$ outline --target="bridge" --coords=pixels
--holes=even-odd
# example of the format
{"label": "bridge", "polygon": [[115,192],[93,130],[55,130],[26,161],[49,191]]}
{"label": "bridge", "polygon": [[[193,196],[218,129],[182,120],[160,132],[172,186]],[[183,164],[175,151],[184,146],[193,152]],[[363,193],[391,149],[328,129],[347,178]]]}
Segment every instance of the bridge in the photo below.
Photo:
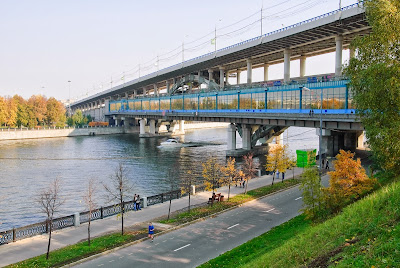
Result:
{"label": "bridge", "polygon": [[[322,127],[323,149],[328,154],[334,154],[341,148],[354,148],[361,143],[363,129],[356,116],[347,80],[342,77],[342,54],[344,49],[349,49],[351,58],[355,54],[349,47],[350,42],[357,36],[368,34],[371,30],[365,18],[365,11],[357,3],[284,28],[163,69],[78,101],[71,105],[72,110],[80,109],[86,114],[90,114],[97,120],[110,119],[112,123],[119,124],[127,122],[131,124],[141,124],[141,137],[155,134],[160,127],[165,126],[167,130],[177,122],[178,130],[183,131],[182,120],[227,122],[231,123],[228,133],[228,152],[235,151],[236,130],[241,134],[245,151],[254,148],[257,141],[267,142],[284,131],[289,126]],[[331,52],[335,52],[335,73],[305,77],[306,58]],[[270,81],[267,77],[270,65],[284,62],[283,79]],[[290,62],[300,59],[300,77],[290,77]],[[256,68],[263,68],[263,82],[253,83],[252,71]],[[242,72],[246,72],[247,81],[243,84],[240,80]],[[237,78],[234,86],[230,84],[228,79],[233,76]]]}

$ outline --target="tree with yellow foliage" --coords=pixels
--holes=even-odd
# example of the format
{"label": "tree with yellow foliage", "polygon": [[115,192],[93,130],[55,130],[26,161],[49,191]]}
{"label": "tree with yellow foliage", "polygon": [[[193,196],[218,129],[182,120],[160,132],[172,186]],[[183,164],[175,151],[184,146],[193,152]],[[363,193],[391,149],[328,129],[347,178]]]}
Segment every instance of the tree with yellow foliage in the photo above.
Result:
{"label": "tree with yellow foliage", "polygon": [[365,170],[361,165],[360,159],[354,160],[354,154],[349,151],[340,150],[340,152],[336,157],[337,159],[334,163],[334,171],[328,172],[330,176],[330,186],[324,189],[326,199],[326,203],[329,209],[334,213],[338,212],[343,207],[352,201],[360,199],[364,195],[373,189],[376,183],[376,179],[370,179],[367,175]]}
{"label": "tree with yellow foliage", "polygon": [[287,169],[293,167],[293,160],[290,156],[288,151],[288,147],[287,145],[283,145],[277,144],[271,148],[269,152],[266,156],[267,160],[265,168],[266,168],[266,171],[269,171],[273,173],[273,177],[272,186],[274,183],[275,175],[278,170],[282,175],[282,182],[284,178],[284,173],[286,173]]}
{"label": "tree with yellow foliage", "polygon": [[235,158],[229,157],[229,158],[225,167],[222,167],[222,171],[225,176],[224,184],[228,185],[228,200],[229,202],[230,194],[230,188],[233,182],[238,176],[238,171],[235,167]]}
{"label": "tree with yellow foliage", "polygon": [[[223,175],[221,171],[221,168],[217,161],[215,157],[210,157],[206,162],[202,164],[203,168],[202,175],[204,179],[204,183],[206,187],[206,190],[212,190],[214,194],[215,192],[215,188],[217,188],[221,184],[221,180]],[[211,204],[213,204],[213,199]]]}

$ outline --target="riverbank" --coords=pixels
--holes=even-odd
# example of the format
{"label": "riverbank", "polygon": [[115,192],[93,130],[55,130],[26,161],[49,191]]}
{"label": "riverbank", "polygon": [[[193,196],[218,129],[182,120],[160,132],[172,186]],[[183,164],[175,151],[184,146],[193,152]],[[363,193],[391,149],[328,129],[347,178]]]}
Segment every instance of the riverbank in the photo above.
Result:
{"label": "riverbank", "polygon": [[[139,126],[125,126],[91,127],[85,126],[80,128],[72,127],[65,127],[61,128],[55,127],[45,127],[37,129],[21,128],[16,128],[0,129],[0,140],[18,140],[31,139],[52,138],[65,137],[88,136],[103,135],[126,134],[139,133]],[[185,130],[190,130],[208,128],[223,128],[228,126],[228,123],[210,122],[189,122],[185,124]]]}
{"label": "riverbank", "polygon": [[[47,244],[48,235],[44,234],[12,243],[0,246],[0,254],[2,258],[1,266],[3,266],[37,256],[42,255],[46,248]],[[87,224],[81,224],[80,226],[63,229],[53,232],[51,250],[58,249],[70,245],[75,244],[87,237]],[[126,214],[125,221],[125,226],[131,226],[139,224],[167,214],[168,210],[169,202],[158,204],[139,211],[131,211]],[[108,218],[92,222],[91,225],[91,231],[92,237],[97,237],[109,233],[120,231],[120,219],[116,216]],[[248,190],[253,190],[271,184],[273,176],[267,175],[250,180],[248,186]],[[194,205],[206,202],[211,195],[211,192],[202,192],[191,197],[191,204]],[[171,211],[178,211],[187,207],[188,203],[188,197],[173,200]],[[244,189],[237,187],[231,187],[231,197],[243,193]],[[228,187],[222,187],[217,191],[227,196]],[[302,169],[296,168],[295,175],[301,174]]]}

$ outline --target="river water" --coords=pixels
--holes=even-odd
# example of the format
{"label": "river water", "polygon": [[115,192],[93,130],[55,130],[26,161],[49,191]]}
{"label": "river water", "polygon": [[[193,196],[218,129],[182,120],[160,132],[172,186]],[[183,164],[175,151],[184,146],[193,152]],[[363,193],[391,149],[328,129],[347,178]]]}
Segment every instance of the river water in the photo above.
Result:
{"label": "river water", "polygon": [[[137,134],[72,137],[66,138],[37,139],[14,141],[0,141],[0,231],[22,226],[43,220],[44,216],[35,201],[39,192],[48,186],[53,179],[58,178],[61,183],[61,191],[65,201],[58,215],[67,215],[86,210],[83,201],[83,195],[87,182],[91,178],[96,179],[98,187],[97,202],[98,206],[107,205],[103,188],[101,184],[110,182],[110,178],[120,163],[126,168],[128,177],[134,185],[134,192],[144,196],[153,195],[168,191],[170,186],[166,181],[169,172],[175,176],[177,184],[188,169],[195,170],[196,174],[201,178],[202,163],[212,156],[217,157],[221,163],[225,163],[226,138],[227,134],[226,129],[222,128],[187,131],[185,135],[179,137],[185,143],[200,143],[197,147],[165,148],[158,146],[167,138],[146,138],[140,139]],[[284,134],[284,143],[288,142],[292,152],[298,149],[318,148],[318,139],[315,129],[290,127]],[[262,166],[265,162],[265,157],[255,158]],[[241,147],[241,140],[238,135],[237,142],[237,148]]]}

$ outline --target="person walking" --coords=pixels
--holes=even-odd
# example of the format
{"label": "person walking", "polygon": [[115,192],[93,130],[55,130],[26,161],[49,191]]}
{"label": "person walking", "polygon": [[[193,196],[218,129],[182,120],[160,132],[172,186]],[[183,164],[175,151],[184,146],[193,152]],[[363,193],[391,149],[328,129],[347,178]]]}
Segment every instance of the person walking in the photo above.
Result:
{"label": "person walking", "polygon": [[141,210],[140,205],[140,197],[141,196],[137,195],[136,206],[136,210]]}
{"label": "person walking", "polygon": [[137,205],[136,204],[137,200],[137,196],[138,195],[134,194],[133,201],[133,205],[134,211],[137,211],[136,207]]}
{"label": "person walking", "polygon": [[148,237],[151,238],[151,242],[153,242],[154,238],[154,227],[152,223],[152,222],[149,223],[148,232]]}
{"label": "person walking", "polygon": [[326,163],[326,167],[325,167],[328,171],[329,169],[329,162],[327,158]]}

